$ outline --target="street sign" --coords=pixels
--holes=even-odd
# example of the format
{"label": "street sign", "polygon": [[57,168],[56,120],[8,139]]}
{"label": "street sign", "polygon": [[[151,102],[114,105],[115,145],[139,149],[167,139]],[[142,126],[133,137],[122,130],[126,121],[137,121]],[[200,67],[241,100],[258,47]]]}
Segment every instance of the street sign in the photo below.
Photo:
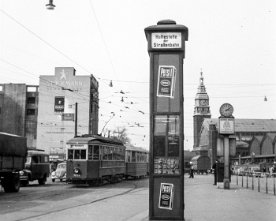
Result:
{"label": "street sign", "polygon": [[219,133],[222,134],[233,134],[235,133],[235,129],[234,118],[219,118]]}
{"label": "street sign", "polygon": [[74,121],[74,113],[62,113],[62,121]]}

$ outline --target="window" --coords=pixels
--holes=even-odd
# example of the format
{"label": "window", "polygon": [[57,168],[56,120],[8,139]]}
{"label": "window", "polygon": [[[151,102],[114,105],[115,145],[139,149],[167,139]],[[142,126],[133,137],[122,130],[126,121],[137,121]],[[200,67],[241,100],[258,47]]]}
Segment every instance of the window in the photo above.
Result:
{"label": "window", "polygon": [[98,146],[94,146],[93,149],[93,160],[99,160],[99,146],[97,145]]}
{"label": "window", "polygon": [[39,163],[39,157],[37,156],[33,156],[32,158],[32,162],[35,163]]}
{"label": "window", "polygon": [[68,159],[73,159],[73,154],[74,150],[70,149],[69,151],[68,149]]}
{"label": "window", "polygon": [[27,109],[27,113],[28,117],[30,115],[35,115],[35,109]]}
{"label": "window", "polygon": [[80,150],[76,149],[78,150],[74,150],[74,159],[86,159],[86,150]]}
{"label": "window", "polygon": [[136,162],[136,155],[134,151],[132,153],[132,162]]}
{"label": "window", "polygon": [[78,160],[80,159],[85,160],[86,158],[86,150],[82,149],[74,149],[76,150],[71,149],[69,150],[68,151],[68,159],[73,159]]}
{"label": "window", "polygon": [[35,104],[36,99],[34,98],[36,97],[28,97],[27,99],[27,103],[30,104]]}
{"label": "window", "polygon": [[89,145],[88,150],[88,160],[92,160],[92,156],[93,146],[91,145]]}

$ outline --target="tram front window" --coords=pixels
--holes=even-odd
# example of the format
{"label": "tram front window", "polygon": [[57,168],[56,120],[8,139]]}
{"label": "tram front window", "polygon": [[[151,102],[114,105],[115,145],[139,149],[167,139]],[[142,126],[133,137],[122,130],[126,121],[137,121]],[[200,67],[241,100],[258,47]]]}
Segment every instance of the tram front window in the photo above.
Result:
{"label": "tram front window", "polygon": [[74,155],[74,159],[86,159],[86,150],[75,150]]}
{"label": "tram front window", "polygon": [[75,151],[71,149],[69,150],[68,151],[68,159],[73,159],[73,151]]}

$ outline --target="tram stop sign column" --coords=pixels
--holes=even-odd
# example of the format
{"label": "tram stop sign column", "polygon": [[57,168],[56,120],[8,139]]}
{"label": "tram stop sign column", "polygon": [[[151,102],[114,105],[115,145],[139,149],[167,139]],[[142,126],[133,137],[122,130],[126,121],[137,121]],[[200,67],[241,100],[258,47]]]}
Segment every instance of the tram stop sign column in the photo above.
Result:
{"label": "tram stop sign column", "polygon": [[145,28],[145,32],[148,43],[148,51],[150,58],[150,159],[149,163],[150,167],[149,192],[149,220],[184,220],[184,160],[183,141],[184,137],[183,126],[184,122],[183,117],[183,61],[185,53],[185,43],[188,39],[188,28],[171,20],[162,20],[155,25]]}

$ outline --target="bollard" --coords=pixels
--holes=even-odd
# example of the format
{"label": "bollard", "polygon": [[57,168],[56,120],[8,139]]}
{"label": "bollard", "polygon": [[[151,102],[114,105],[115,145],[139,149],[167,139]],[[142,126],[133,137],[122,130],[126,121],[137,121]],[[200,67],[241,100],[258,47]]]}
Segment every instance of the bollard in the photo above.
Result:
{"label": "bollard", "polygon": [[268,194],[268,174],[264,174],[266,175],[266,194]]}
{"label": "bollard", "polygon": [[273,190],[275,196],[276,194],[275,181],[275,173],[271,175],[273,175]]}
{"label": "bollard", "polygon": [[242,188],[243,186],[243,173],[242,175]]}
{"label": "bollard", "polygon": [[258,177],[258,192],[260,192],[260,179],[261,173]]}
{"label": "bollard", "polygon": [[254,175],[252,173],[252,190],[254,190]]}
{"label": "bollard", "polygon": [[248,174],[247,172],[246,181],[246,188],[248,188]]}
{"label": "bollard", "polygon": [[238,173],[236,176],[236,185],[238,185]]}

